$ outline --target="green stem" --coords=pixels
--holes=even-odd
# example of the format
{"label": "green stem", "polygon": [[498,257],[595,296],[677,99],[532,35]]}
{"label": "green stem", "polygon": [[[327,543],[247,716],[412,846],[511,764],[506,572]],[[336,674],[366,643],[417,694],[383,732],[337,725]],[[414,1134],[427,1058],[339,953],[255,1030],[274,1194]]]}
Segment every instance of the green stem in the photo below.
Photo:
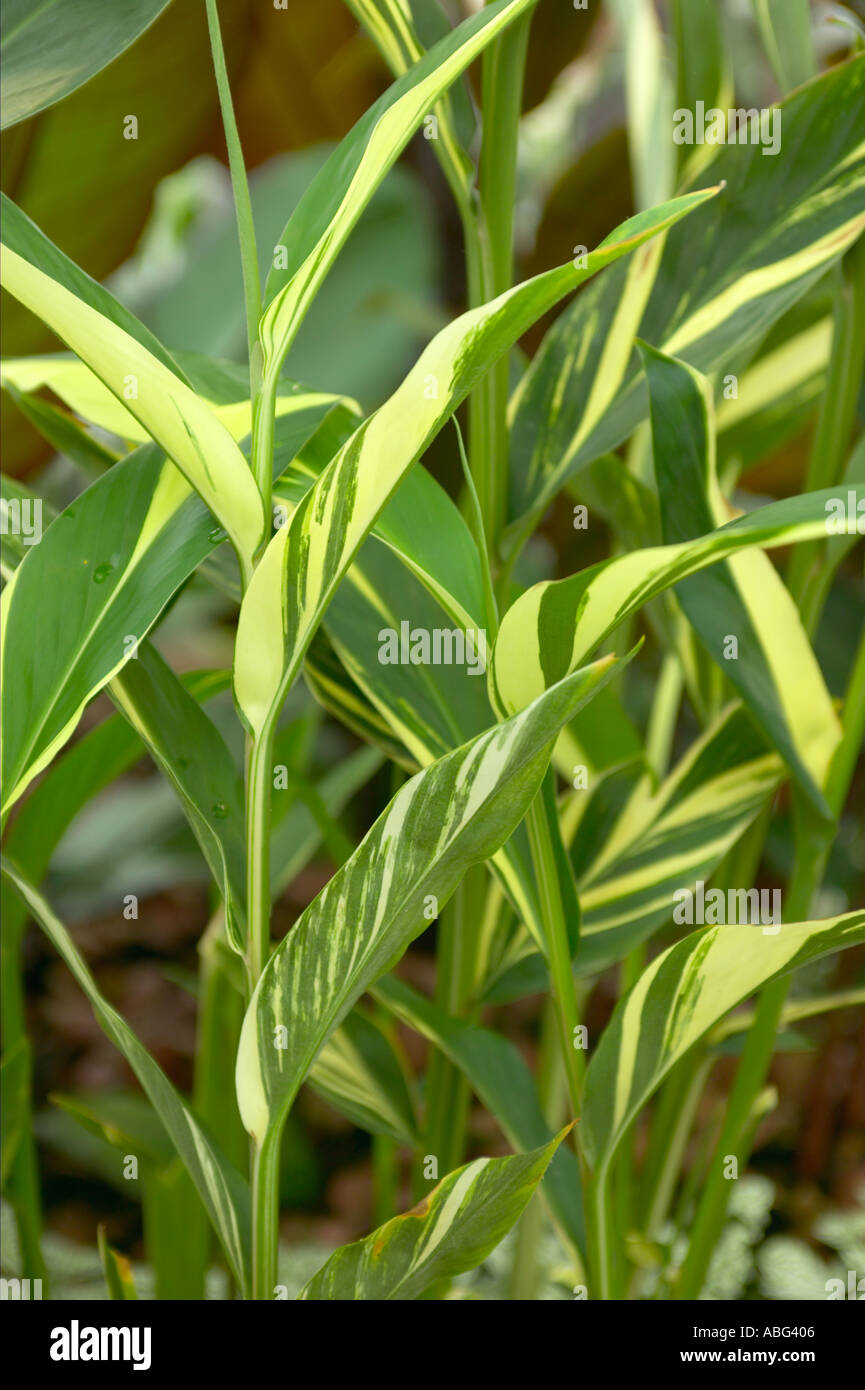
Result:
{"label": "green stem", "polygon": [[261,370],[261,352],[258,337],[258,324],[261,312],[261,292],[254,224],[246,170],[233,106],[219,23],[216,0],[206,0],[207,16],[213,64],[218,92],[229,163],[238,229],[245,302],[249,359],[251,400],[255,401],[259,390]]}
{"label": "green stem", "polygon": [[[20,915],[17,904],[4,902],[2,940],[0,947],[0,998],[3,1004],[0,1019],[4,1063],[21,1069],[15,1088],[17,1112],[16,1120],[21,1133],[8,1177],[8,1192],[19,1240],[22,1278],[42,1279],[43,1297],[48,1297],[48,1275],[41,1249],[42,1213],[37,1149],[32,1125],[32,1054],[27,1034],[22,949],[27,917]],[[12,1086],[11,1082],[4,1092],[4,1105],[12,1109]],[[4,878],[2,895],[6,899],[8,888]]]}
{"label": "green stem", "polygon": [[[488,240],[490,283],[486,288],[492,297],[510,289],[513,277],[513,222],[516,188],[516,157],[525,63],[531,17],[531,12],[517,21],[485,50],[483,61],[482,143],[479,183],[480,198]],[[479,389],[485,417],[477,450],[472,456],[472,465],[485,519],[491,555],[495,555],[507,513],[508,455],[507,405],[509,390],[509,354],[505,354],[492,368]]]}
{"label": "green stem", "polygon": [[267,725],[258,738],[247,737],[246,801],[247,915],[248,948],[247,963],[249,990],[251,994],[268,960],[270,951],[270,864],[271,790],[273,771],[273,728]]}
{"label": "green stem", "polygon": [[[537,1297],[538,1279],[538,1247],[547,1219],[543,1203],[538,1193],[529,1203],[519,1222],[514,1257],[509,1283],[509,1298],[514,1301],[532,1301]],[[548,996],[543,1007],[536,1077],[538,1099],[545,1118],[553,1130],[559,1129],[559,1107],[563,1096],[560,1089],[561,1071],[558,1053],[557,1020],[552,1000]]]}
{"label": "green stem", "polygon": [[281,1128],[269,1130],[261,1146],[254,1146],[252,1167],[253,1251],[252,1255],[253,1277],[252,1299],[258,1302],[273,1299],[277,1276],[279,1189],[279,1162],[281,1139]]}
{"label": "green stem", "polygon": [[561,1048],[573,1118],[579,1118],[585,1061],[583,1051],[576,1046],[579,1015],[576,991],[571,962],[570,947],[553,846],[542,795],[540,791],[533,801],[526,819],[548,953],[548,961]]}
{"label": "green stem", "polygon": [[[436,1003],[453,1018],[473,1017],[479,969],[479,945],[488,877],[482,865],[468,872],[440,917],[436,957]],[[470,1093],[464,1074],[437,1049],[431,1053],[427,1075],[427,1118],[425,1136],[425,1152],[437,1158],[439,1178],[461,1163],[464,1153]],[[418,1174],[416,1188],[420,1196],[429,1190],[429,1182]]]}

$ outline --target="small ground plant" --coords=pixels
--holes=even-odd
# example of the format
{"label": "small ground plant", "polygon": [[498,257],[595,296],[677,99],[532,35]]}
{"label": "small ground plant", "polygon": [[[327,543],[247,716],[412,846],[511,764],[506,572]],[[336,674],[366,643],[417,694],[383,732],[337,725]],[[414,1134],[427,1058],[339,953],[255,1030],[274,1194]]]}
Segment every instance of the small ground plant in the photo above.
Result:
{"label": "small ground plant", "polygon": [[[289,1296],[278,1271],[281,1155],[286,1122],[304,1084],[372,1135],[378,1228],[333,1252],[302,1285],[301,1300],[453,1297],[506,1237],[509,1297],[537,1296],[540,1252],[554,1227],[574,1297],[691,1300],[703,1292],[762,1115],[772,1052],[803,1018],[863,1002],[858,988],[788,993],[791,977],[811,962],[865,943],[865,912],[818,897],[865,734],[863,362],[865,355],[865,56],[852,49],[819,70],[805,0],[754,4],[755,24],[783,99],[765,110],[736,109],[716,0],[614,0],[559,8],[563,36],[597,10],[621,42],[634,213],[590,247],[572,205],[573,257],[515,284],[513,250],[522,87],[534,0],[494,0],[453,24],[432,0],[348,0],[394,79],[308,182],[275,246],[261,245],[238,134],[215,0],[203,0],[233,186],[248,339],[246,366],[171,348],[4,196],[2,286],[69,350],[4,359],[3,388],[77,473],[67,505],[3,478],[3,939],[4,1193],[15,1216],[21,1276],[46,1282],[22,956],[27,922],[39,924],[141,1085],[135,1096],[61,1096],[63,1108],[135,1170],[157,1297],[201,1298],[214,1265],[232,1296],[263,1301]],[[176,796],[212,878],[212,917],[200,945],[195,1085],[182,1096],[100,988],[42,884],[58,845],[81,811],[147,752]],[[398,386],[373,410],[288,377],[285,362],[343,247],[409,141],[420,131],[441,168],[463,236],[468,307],[437,329]],[[35,78],[26,4],[3,40],[12,125],[45,108],[111,61],[165,5],[136,5],[127,34],[58,31]],[[233,669],[176,673],[159,648],[160,625],[192,580],[235,608]],[[295,694],[302,683],[358,747],[316,783],[304,771]],[[739,477],[814,415],[814,440],[798,495],[760,496]],[[273,905],[323,841],[338,868],[287,933],[274,941]],[[839,575],[854,605],[840,689],[831,689],[814,644]],[[535,996],[542,1002],[534,1065],[490,1021],[490,1006]],[[387,762],[390,794],[361,842],[346,843],[338,812]],[[512,1153],[467,1161],[469,1096],[494,1120]],[[413,941],[435,931],[434,993],[411,985],[398,965]],[[738,1057],[722,1116],[707,1128],[697,1118],[715,1060]],[[127,1262],[101,1237],[100,1252],[111,1298],[137,1296]],[[789,837],[784,888],[760,871],[767,842],[782,819]],[[585,1022],[589,990],[606,971],[619,996],[601,1027]],[[416,1204],[405,1220],[395,1198],[398,1156],[410,1155]],[[570,537],[554,569],[543,537],[551,515]],[[427,1043],[425,1075],[406,1067],[406,1029]],[[80,731],[83,714],[101,692],[117,711]],[[231,689],[236,741],[211,703]],[[448,491],[431,469],[436,439],[451,468]],[[466,78],[477,59],[478,110]]]}

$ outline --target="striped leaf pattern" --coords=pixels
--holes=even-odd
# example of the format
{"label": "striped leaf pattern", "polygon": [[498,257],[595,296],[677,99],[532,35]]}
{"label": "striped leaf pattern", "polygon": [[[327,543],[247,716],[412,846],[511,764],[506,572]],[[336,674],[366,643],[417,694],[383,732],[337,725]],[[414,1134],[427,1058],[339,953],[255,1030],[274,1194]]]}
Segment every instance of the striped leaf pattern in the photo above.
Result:
{"label": "striped leaf pattern", "polygon": [[271,272],[265,292],[269,302],[260,323],[259,333],[267,377],[274,382],[308,307],[361,213],[413,133],[448,87],[497,35],[533,4],[535,0],[499,0],[468,19],[438,42],[369,109],[320,170],[293,213],[279,243],[286,248],[287,262]]}
{"label": "striped leaf pattern", "polygon": [[[148,444],[111,467],[47,527],[38,545],[22,546],[24,560],[0,597],[2,618],[3,706],[2,783],[7,807],[13,803],[70,737],[86,704],[128,662],[175,592],[198,567],[215,555],[227,536],[183,477],[155,446]],[[333,398],[303,393],[291,396],[294,408],[279,421],[276,436],[276,466],[282,470],[333,409]],[[10,666],[4,657],[14,642],[17,660]],[[38,643],[29,639],[36,623],[45,638]],[[4,479],[4,496],[21,490]]]}
{"label": "striped leaf pattern", "polygon": [[863,54],[794,92],[779,108],[783,158],[764,157],[760,145],[728,144],[699,175],[701,182],[726,185],[718,199],[665,238],[664,245],[603,276],[554,323],[513,398],[509,545],[517,542],[571,474],[627,437],[647,414],[647,395],[633,341],[636,336],[708,373],[728,364],[733,371],[741,357],[855,240],[865,227],[865,58]]}
{"label": "striped leaf pattern", "polygon": [[247,574],[265,531],[263,504],[248,465],[229,432],[197,394],[135,338],[13,250],[4,245],[1,280],[6,289],[35,314],[83,360],[177,466],[222,525],[234,545],[242,568]]}
{"label": "striped leaf pattern", "polygon": [[[697,880],[708,880],[723,857],[752,822],[783,778],[783,764],[764,744],[740,705],[728,709],[693,745],[653,795],[634,794],[625,805],[597,855],[578,877],[582,918],[580,942],[574,964],[580,974],[592,974],[623,958],[630,950],[671,919],[675,891],[694,887]],[[584,819],[593,819],[591,803]]]}
{"label": "striped leaf pattern", "polygon": [[479,1158],[451,1173],[414,1209],[391,1220],[361,1241],[339,1248],[300,1293],[301,1300],[410,1300],[418,1297],[432,1282],[462,1273],[480,1264],[518,1219],[542,1178],[565,1131],[549,1144],[532,1152],[501,1158]]}
{"label": "striped leaf pattern", "polygon": [[402,1061],[391,1038],[376,1022],[359,1009],[354,1009],[324,1045],[308,1076],[308,1083],[316,1092],[368,1132],[383,1134],[413,1149],[420,1143],[418,1124]]}
{"label": "striped leaf pattern", "polygon": [[557,731],[611,674],[615,664],[608,659],[570,677],[517,717],[494,728],[427,768],[403,786],[352,856],[325,887],[271,957],[259,981],[244,1020],[237,1060],[237,1096],[244,1125],[260,1146],[277,1135],[299,1087],[325,1040],[368,986],[390,969],[443,906],[469,866],[487,858],[509,837],[538,790]]}
{"label": "striped leaf pattern", "polygon": [[[153,437],[152,433],[82,360],[65,355],[4,359],[0,364],[0,384],[28,394],[47,387],[76,414],[89,423],[134,444],[147,442]],[[214,400],[207,390],[199,390],[198,397],[236,442],[251,434],[252,408],[247,392],[237,388],[228,392],[229,400]],[[340,401],[341,397],[321,392],[301,392],[301,388],[285,382],[276,398],[275,411],[277,420],[301,410],[330,409]]]}
{"label": "striped leaf pattern", "polygon": [[274,722],[314,632],[336,588],[380,512],[397,485],[482,374],[554,303],[605,265],[626,254],[713,195],[713,189],[665,204],[624,224],[588,257],[584,269],[569,265],[533,278],[490,302],[457,318],[433,339],[393,396],[358,428],[305,497],[287,525],[275,534],[257,567],[241,606],[235,658],[235,695],[243,720],[257,737]]}
{"label": "striped leaf pattern", "polygon": [[[523,1151],[548,1143],[552,1136],[540,1106],[533,1076],[518,1049],[505,1038],[489,1029],[450,1016],[403,981],[390,976],[379,981],[371,992],[402,1021],[433,1043],[463,1072],[476,1096],[495,1119],[514,1148]],[[564,1236],[579,1253],[583,1251],[585,1239],[581,1197],[581,1179],[576,1157],[568,1147],[558,1148],[546,1174],[542,1192]]]}
{"label": "striped leaf pattern", "polygon": [[593,1056],[587,1072],[581,1136],[584,1151],[592,1169],[606,1169],[626,1128],[676,1061],[737,1004],[771,980],[817,958],[865,942],[865,912],[858,911],[822,921],[786,923],[773,927],[727,924],[693,932],[653,961],[618,1007]]}
{"label": "striped leaf pattern", "polygon": [[865,505],[865,488],[827,489],[763,506],[696,540],[647,549],[604,561],[565,580],[534,585],[505,614],[493,652],[490,674],[492,699],[498,708],[512,713],[574,668],[628,616],[658,594],[712,564],[755,545],[768,548],[827,537],[830,521],[837,524],[838,534],[856,534]]}
{"label": "striped leaf pattern", "polygon": [[100,1027],[127,1060],[162,1121],[207,1210],[234,1276],[245,1291],[249,1286],[249,1236],[251,1216],[249,1190],[245,1182],[202,1129],[193,1114],[121,1016],[101,994],[87,966],[65,928],[45,900],[11,864],[3,860],[2,872],[18,892],[87,997]]}
{"label": "striped leaf pattern", "polygon": [[[724,671],[760,727],[791,768],[793,776],[819,811],[830,814],[820,790],[842,730],[796,605],[768,556],[757,548],[713,566],[676,587],[677,599],[712,658]],[[730,514],[716,477],[714,424],[707,383],[691,367],[641,346],[650,394],[654,461],[664,540],[669,543],[689,541],[723,524]],[[737,642],[736,659],[723,659],[731,635]]]}

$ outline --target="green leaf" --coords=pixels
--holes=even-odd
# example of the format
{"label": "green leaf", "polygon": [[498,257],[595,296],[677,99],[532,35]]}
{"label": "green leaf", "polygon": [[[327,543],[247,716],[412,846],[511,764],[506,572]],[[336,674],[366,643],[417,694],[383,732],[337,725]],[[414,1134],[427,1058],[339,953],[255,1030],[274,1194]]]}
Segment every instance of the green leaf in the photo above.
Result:
{"label": "green leaf", "polygon": [[651,548],[605,560],[564,580],[534,585],[504,615],[489,670],[492,697],[497,707],[509,713],[519,709],[582,662],[625,618],[660,593],[710,565],[754,545],[770,548],[828,536],[836,528],[838,535],[856,533],[865,507],[865,487],[846,489],[827,489],[760,507],[717,530],[691,541]]}
{"label": "green leaf", "polygon": [[[38,546],[25,547],[26,557],[0,599],[4,637],[15,643],[16,663],[4,666],[3,733],[3,788],[8,808],[70,737],[86,704],[129,659],[177,589],[226,537],[187,483],[154,446],[145,446],[114,466],[68,506],[47,530]],[[294,397],[297,408],[277,422],[275,464],[280,470],[290,462],[334,407],[332,398],[301,393]],[[33,642],[35,623],[50,633],[50,641]]]}
{"label": "green leaf", "polygon": [[[578,877],[582,918],[581,937],[574,964],[579,974],[595,974],[613,964],[671,919],[677,891],[707,879],[759,813],[783,778],[783,764],[767,749],[741,705],[727,709],[691,747],[654,794],[646,796],[637,788]],[[578,834],[598,816],[593,802],[586,809]]]}
{"label": "green leaf", "polygon": [[3,244],[32,266],[37,268],[80,300],[136,340],[164,365],[189,384],[188,378],[175,360],[152,333],[108,290],[87,274],[56,246],[28,216],[5,194],[0,194],[0,208],[2,212]]}
{"label": "green leaf", "polygon": [[489,857],[513,832],[539,787],[557,731],[612,673],[614,663],[603,662],[574,675],[517,717],[490,730],[418,774],[402,787],[353,855],[332,878],[270,958],[259,981],[244,1020],[237,1061],[238,1102],[245,1127],[260,1145],[277,1135],[299,1087],[324,1042],[366,988],[392,966],[441,909],[469,867]]}
{"label": "green leaf", "polygon": [[347,1015],[341,1027],[332,1034],[322,1049],[307,1078],[312,1088],[333,1106],[367,1131],[387,1135],[414,1150],[420,1142],[416,1113],[406,1080],[404,1066],[392,1040],[375,1021],[356,1008]]}
{"label": "green leaf", "polygon": [[[436,1045],[465,1076],[484,1108],[497,1120],[510,1144],[523,1151],[547,1143],[552,1135],[540,1106],[533,1076],[518,1049],[503,1036],[464,1020],[453,1018],[401,980],[386,976],[373,987],[372,993],[403,1022]],[[573,1151],[561,1146],[553,1156],[542,1191],[562,1231],[578,1252],[584,1249],[585,1240],[579,1167]]]}
{"label": "green leaf", "polygon": [[728,924],[695,931],[654,960],[618,1006],[590,1062],[586,1077],[581,1133],[582,1148],[593,1170],[605,1174],[623,1134],[671,1067],[727,1013],[760,987],[808,962],[865,941],[865,912],[855,912],[822,921],[785,923],[773,928]]}
{"label": "green leaf", "polygon": [[255,572],[241,607],[235,657],[235,697],[245,724],[258,739],[274,723],[315,630],[333,594],[377,516],[401,480],[478,379],[547,308],[602,267],[637,246],[712,195],[712,190],[672,202],[628,221],[587,258],[585,269],[569,265],[539,276],[456,319],[433,339],[398,389],[375,414],[363,422],[306,495],[289,522],[274,535]]}
{"label": "green leaf", "polygon": [[[820,815],[831,816],[821,790],[832,757],[841,737],[840,723],[794,601],[770,559],[758,549],[718,564],[677,586],[676,597],[709,654],[736,688],[755,720],[790,767],[794,777]],[[714,423],[707,383],[692,368],[640,344],[650,392],[654,460],[664,540],[668,543],[687,542],[724,524],[730,513],[716,476]],[[732,636],[737,642],[736,659],[728,659],[727,644]]]}
{"label": "green leaf", "polygon": [[811,80],[818,71],[812,31],[812,13],[810,0],[753,0],[755,14],[765,48],[781,91],[785,93]]}
{"label": "green leaf", "polygon": [[779,108],[783,144],[777,156],[765,156],[760,145],[726,145],[700,174],[701,180],[726,185],[720,195],[668,234],[663,242],[602,277],[561,314],[547,334],[512,400],[510,529],[506,544],[515,546],[569,477],[628,437],[648,412],[647,394],[633,340],[636,336],[706,372],[737,365],[741,357],[856,239],[865,226],[865,55],[835,68],[788,98]]}
{"label": "green leaf", "polygon": [[248,1186],[229,1162],[221,1155],[170,1082],[117,1011],[104,998],[69,934],[45,900],[12,864],[3,859],[2,872],[16,889],[89,1000],[100,1027],[126,1059],[152,1103],[196,1187],[222,1245],[229,1264],[242,1289],[249,1284],[251,1210]]}
{"label": "green leaf", "polygon": [[117,0],[108,8],[98,0],[19,0],[5,0],[0,38],[0,58],[4,73],[4,107],[1,128],[12,126],[61,100],[96,74],[133,43],[167,6],[170,0]]}
{"label": "green leaf", "polygon": [[[0,383],[6,389],[13,388],[22,393],[32,393],[46,387],[64,401],[75,414],[94,425],[132,443],[148,442],[152,434],[83,361],[67,355],[4,359],[0,364]],[[211,399],[206,389],[199,392],[199,398],[236,441],[243,440],[251,431],[251,403],[248,398],[248,388],[229,391],[230,400]],[[275,401],[276,418],[319,407],[332,408],[341,398],[335,395],[304,391],[288,381]]]}
{"label": "green leaf", "polygon": [[481,1263],[518,1219],[543,1176],[566,1130],[549,1144],[532,1152],[497,1159],[479,1158],[447,1175],[416,1208],[386,1223],[363,1240],[337,1250],[300,1293],[300,1300],[406,1300],[416,1298],[434,1281],[467,1271]]}
{"label": "green leaf", "polygon": [[128,1259],[109,1246],[104,1225],[100,1224],[97,1231],[97,1244],[110,1300],[119,1301],[138,1300],[131,1267]]}
{"label": "green leaf", "polygon": [[242,782],[223,737],[194,698],[151,644],[144,644],[136,659],[129,661],[110,683],[110,695],[173,786],[220,891],[226,908],[226,930],[230,943],[239,954],[245,950],[245,848]]}
{"label": "green leaf", "polygon": [[236,550],[243,572],[250,573],[253,555],[264,536],[265,522],[262,500],[246,461],[230,434],[206,403],[138,340],[15,251],[5,245],[2,266],[3,284],[15,297],[40,318],[85,362],[182,472],[226,530]]}
{"label": "green leaf", "polygon": [[286,250],[285,264],[271,270],[266,287],[267,307],[260,322],[260,337],[265,363],[265,375],[274,380],[314,296],[366,204],[414,132],[445,90],[502,30],[532,5],[535,0],[501,0],[484,8],[439,41],[370,108],[334,152],[295,209],[279,242]]}

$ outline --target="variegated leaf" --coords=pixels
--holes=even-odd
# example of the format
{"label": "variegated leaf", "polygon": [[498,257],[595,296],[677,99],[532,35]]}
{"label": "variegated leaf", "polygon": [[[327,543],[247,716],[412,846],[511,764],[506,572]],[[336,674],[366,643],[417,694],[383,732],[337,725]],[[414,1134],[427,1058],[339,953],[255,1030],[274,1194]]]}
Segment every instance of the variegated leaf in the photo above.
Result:
{"label": "variegated leaf", "polygon": [[390,1221],[362,1241],[339,1248],[300,1293],[300,1300],[405,1300],[417,1298],[432,1282],[472,1269],[486,1258],[518,1219],[543,1176],[565,1132],[544,1147],[531,1152],[497,1159],[479,1158],[447,1175],[416,1208]]}
{"label": "variegated leaf", "polygon": [[822,956],[865,942],[865,912],[858,911],[825,920],[762,926],[728,924],[708,927],[693,933],[655,959],[618,1006],[590,1062],[586,1077],[581,1133],[582,1150],[595,1173],[602,1179],[627,1128],[672,1066],[726,1014],[764,984]]}
{"label": "variegated leaf", "polygon": [[210,408],[177,376],[142,343],[11,248],[4,245],[1,283],[45,323],[81,358],[169,456],[219,521],[236,549],[242,569],[251,573],[252,559],[266,530],[263,503],[247,463],[227,429],[214,415]]}
{"label": "variegated leaf", "polygon": [[334,592],[382,508],[407,472],[482,374],[555,302],[606,264],[617,259],[691,211],[715,191],[711,190],[666,204],[629,220],[588,257],[584,267],[566,266],[539,276],[454,320],[433,339],[396,392],[375,414],[362,423],[304,498],[289,522],[274,536],[257,567],[241,607],[235,657],[235,695],[243,720],[258,739],[275,721],[316,628]]}
{"label": "variegated leaf", "polygon": [[[841,735],[841,726],[794,601],[768,556],[756,548],[715,565],[676,587],[677,599],[708,652],[740,694],[749,711],[792,770],[793,776],[818,811],[828,818],[830,814],[820,790]],[[664,540],[669,543],[686,542],[723,525],[731,515],[716,476],[714,420],[707,382],[690,367],[641,345],[650,394],[654,460]],[[732,638],[737,643],[734,659],[727,648]]]}
{"label": "variegated leaf", "polygon": [[865,515],[865,487],[845,489],[827,489],[763,506],[696,540],[660,547],[653,547],[603,561],[564,580],[534,585],[505,614],[493,653],[490,672],[492,696],[498,708],[513,713],[576,666],[628,616],[658,594],[712,564],[755,545],[768,548],[822,538],[830,534],[860,534]]}
{"label": "variegated leaf", "polygon": [[366,988],[390,969],[446,902],[469,867],[490,857],[515,829],[539,788],[557,731],[613,672],[611,659],[573,675],[522,713],[437,761],[403,786],[353,854],[319,894],[269,960],[255,990],[243,1024],[237,1063],[238,1101],[244,1125],[259,1145],[274,1143],[298,1089],[324,1042]]}
{"label": "variegated leaf", "polygon": [[[863,54],[799,89],[776,109],[782,153],[767,157],[761,144],[728,144],[700,174],[700,182],[725,183],[722,195],[659,244],[605,275],[562,314],[550,330],[513,398],[509,545],[516,545],[567,479],[594,458],[621,443],[647,415],[647,395],[633,341],[636,336],[708,373],[736,362],[865,230],[865,58]],[[694,0],[683,0],[684,9],[695,8]]]}

